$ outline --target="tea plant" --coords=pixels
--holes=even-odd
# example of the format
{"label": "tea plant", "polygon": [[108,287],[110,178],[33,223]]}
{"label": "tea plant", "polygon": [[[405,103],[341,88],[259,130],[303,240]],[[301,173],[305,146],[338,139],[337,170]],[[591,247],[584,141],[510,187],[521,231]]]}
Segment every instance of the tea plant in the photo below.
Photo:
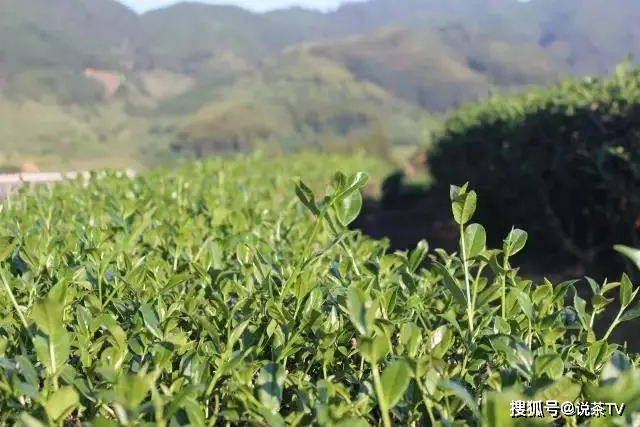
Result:
{"label": "tea plant", "polygon": [[[617,326],[640,316],[637,294],[627,276],[601,285],[589,280],[593,294],[588,301],[577,295],[574,281],[533,283],[520,278],[509,260],[526,246],[527,232],[513,228],[500,248],[487,248],[485,228],[472,222],[477,196],[465,186],[451,188],[452,214],[460,229],[459,253],[431,252],[425,240],[409,252],[386,253],[386,242],[374,241],[346,228],[360,212],[366,173],[335,174],[322,198],[300,179],[291,184],[290,175],[327,176],[316,160],[292,162],[290,170],[258,157],[226,162],[214,160],[174,171],[154,171],[131,180],[115,175],[11,198],[3,206],[0,221],[0,424],[32,425],[268,425],[272,426],[463,425],[507,426],[552,423],[553,419],[517,419],[510,416],[510,401],[522,399],[626,403],[623,416],[583,419],[568,417],[567,425],[631,425],[640,409],[640,372],[636,368],[638,359],[607,339]],[[618,290],[621,310],[606,334],[598,337],[592,327],[606,305],[612,304]],[[338,160],[331,167],[358,166]]]}
{"label": "tea plant", "polygon": [[518,224],[527,229],[532,238],[529,249],[567,255],[585,265],[596,265],[606,273],[620,269],[617,257],[610,259],[611,247],[615,242],[637,246],[637,229],[632,226],[640,208],[640,144],[640,67],[625,59],[609,75],[599,78],[568,78],[551,86],[516,93],[493,96],[480,103],[471,103],[449,114],[428,153],[429,170],[435,181],[447,187],[452,182],[471,182],[482,196],[476,218],[488,228],[506,234],[512,224]]}

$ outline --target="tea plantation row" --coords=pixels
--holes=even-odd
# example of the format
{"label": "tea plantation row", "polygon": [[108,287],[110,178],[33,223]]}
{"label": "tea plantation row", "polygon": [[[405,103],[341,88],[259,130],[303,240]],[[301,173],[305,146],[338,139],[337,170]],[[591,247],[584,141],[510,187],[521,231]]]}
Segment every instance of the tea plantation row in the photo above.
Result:
{"label": "tea plantation row", "polygon": [[454,112],[448,117],[429,154],[429,168],[436,182],[447,189],[450,183],[470,182],[482,196],[478,206],[477,217],[487,228],[501,234],[506,234],[512,224],[527,229],[531,236],[531,249],[544,253],[567,254],[584,265],[597,266],[608,274],[621,268],[617,255],[611,251],[612,245],[620,243],[635,246],[640,244],[637,222],[640,206],[640,66],[633,66],[627,61],[619,64],[611,75],[603,78],[567,79],[552,86],[533,89],[523,93],[495,96],[483,103],[471,104]]}
{"label": "tea plantation row", "polygon": [[[356,171],[381,171],[382,165],[365,158],[300,157],[278,160],[255,157],[193,164],[176,170],[156,170],[131,179],[111,174],[107,178],[74,183],[5,200],[0,210],[0,425],[155,425],[384,426],[471,425],[502,426],[550,424],[554,419],[511,418],[512,400],[625,403],[623,417],[568,417],[566,425],[631,425],[640,410],[640,372],[636,368],[638,358],[606,340],[615,327],[638,316],[637,292],[625,275],[616,283],[590,283],[594,295],[586,300],[577,296],[573,283],[534,283],[521,280],[509,259],[524,248],[528,233],[514,228],[497,249],[487,249],[485,229],[472,221],[477,195],[465,187],[451,189],[452,214],[462,234],[458,254],[446,254],[422,242],[411,252],[387,254],[385,242],[372,241],[345,227],[358,215],[368,175]],[[606,335],[597,337],[591,328],[601,312],[619,293],[620,313]]]}

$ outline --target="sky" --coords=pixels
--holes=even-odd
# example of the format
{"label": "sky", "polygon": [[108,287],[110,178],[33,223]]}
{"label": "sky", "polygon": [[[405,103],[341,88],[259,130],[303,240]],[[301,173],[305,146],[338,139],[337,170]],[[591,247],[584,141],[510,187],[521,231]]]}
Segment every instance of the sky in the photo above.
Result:
{"label": "sky", "polygon": [[[229,4],[235,5],[256,11],[264,11],[293,6],[299,6],[311,9],[327,10],[335,8],[348,0],[225,0],[199,0],[206,3]],[[138,12],[144,12],[153,9],[169,5],[177,2],[177,0],[118,0],[120,1]]]}

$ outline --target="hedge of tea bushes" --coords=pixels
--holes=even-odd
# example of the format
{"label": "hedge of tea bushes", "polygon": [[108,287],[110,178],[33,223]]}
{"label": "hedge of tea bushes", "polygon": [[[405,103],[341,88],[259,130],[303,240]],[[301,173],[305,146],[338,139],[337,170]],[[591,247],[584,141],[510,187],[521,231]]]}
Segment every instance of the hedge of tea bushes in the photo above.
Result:
{"label": "hedge of tea bushes", "polygon": [[610,254],[613,243],[635,243],[634,223],[640,212],[640,68],[632,68],[626,61],[617,66],[613,73],[605,78],[568,79],[548,88],[537,88],[521,94],[492,97],[485,102],[466,106],[454,112],[447,120],[428,156],[428,167],[434,178],[445,188],[452,183],[459,184],[469,181],[479,193],[478,220],[499,236],[514,224],[530,232],[530,244],[548,253],[567,253],[585,263],[603,262],[603,254]]}
{"label": "hedge of tea bushes", "polygon": [[[97,179],[35,190],[12,196],[0,203],[0,425],[41,426],[344,426],[487,426],[504,427],[538,425],[632,426],[640,413],[639,357],[609,339],[617,328],[640,317],[636,290],[627,276],[601,284],[590,280],[592,294],[586,299],[577,294],[575,283],[534,283],[519,277],[511,258],[523,250],[528,236],[525,230],[512,229],[498,246],[488,247],[485,227],[473,221],[478,195],[468,187],[451,187],[449,204],[461,237],[458,253],[448,254],[422,241],[412,251],[388,253],[387,242],[368,239],[347,227],[360,212],[368,179],[381,165],[372,159],[317,155],[275,159],[257,157],[197,162],[179,169],[159,169],[130,178],[112,173]],[[542,419],[512,417],[511,405],[525,400],[625,405],[622,415],[590,417],[578,412],[555,419],[548,410]],[[592,329],[605,307],[615,305],[619,314],[604,333]]]}

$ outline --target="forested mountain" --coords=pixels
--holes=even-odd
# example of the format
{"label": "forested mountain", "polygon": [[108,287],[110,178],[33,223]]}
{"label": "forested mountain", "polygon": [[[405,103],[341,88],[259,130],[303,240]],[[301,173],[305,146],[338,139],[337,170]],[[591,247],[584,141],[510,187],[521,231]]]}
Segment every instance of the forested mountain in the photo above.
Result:
{"label": "forested mountain", "polygon": [[84,158],[90,166],[95,158],[114,163],[124,157],[132,161],[155,159],[150,153],[169,153],[168,146],[181,151],[209,152],[250,149],[260,142],[280,149],[348,137],[383,125],[393,142],[422,138],[424,125],[463,102],[480,99],[492,91],[521,89],[529,85],[547,84],[568,73],[603,74],[628,54],[640,51],[640,3],[632,0],[535,0],[523,3],[512,0],[377,0],[347,4],[329,13],[293,8],[258,14],[237,7],[184,3],[139,15],[114,0],[0,0],[0,165],[30,158],[52,166],[62,159]]}

